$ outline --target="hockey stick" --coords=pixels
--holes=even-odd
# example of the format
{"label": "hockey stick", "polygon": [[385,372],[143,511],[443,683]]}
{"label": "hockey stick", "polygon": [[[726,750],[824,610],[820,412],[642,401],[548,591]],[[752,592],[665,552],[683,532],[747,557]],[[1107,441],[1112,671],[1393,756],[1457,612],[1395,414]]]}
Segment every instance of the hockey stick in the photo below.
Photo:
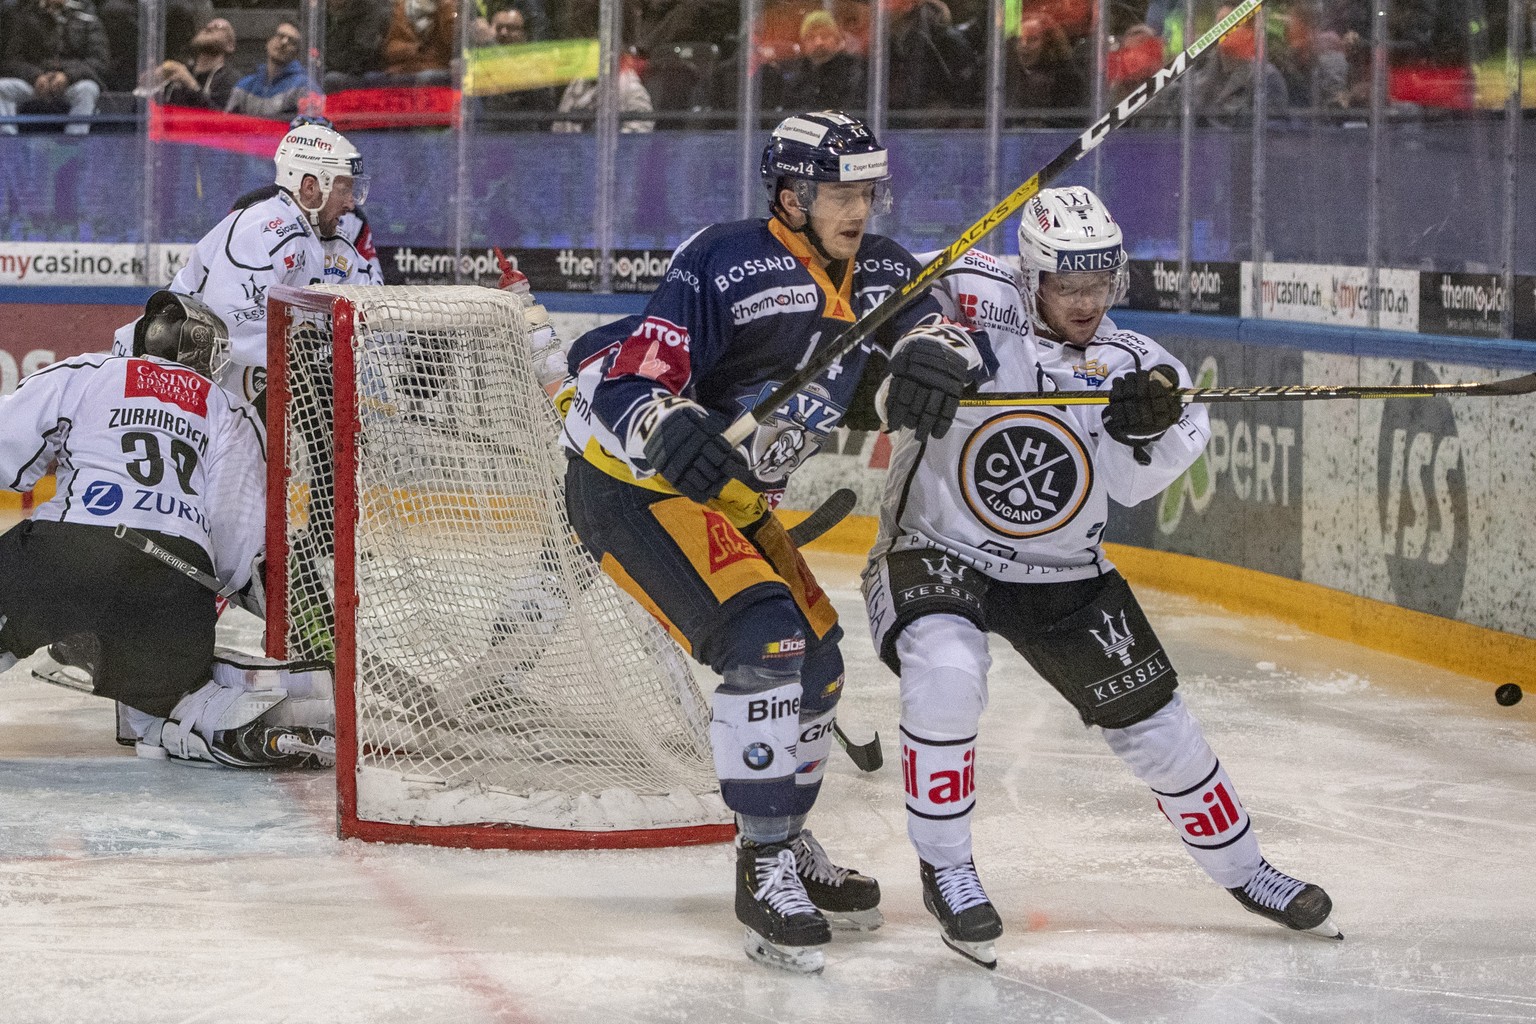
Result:
{"label": "hockey stick", "polygon": [[[1536,372],[1502,381],[1413,385],[1352,386],[1310,385],[1273,385],[1196,389],[1177,389],[1175,393],[1184,404],[1209,403],[1341,399],[1355,400],[1429,397],[1453,395],[1476,397],[1497,397],[1521,395],[1536,392]],[[1108,392],[1093,391],[1089,392],[1032,392],[992,393],[961,398],[960,405],[973,407],[1035,405],[1061,406],[1070,405],[1106,405],[1111,400]]]}
{"label": "hockey stick", "polygon": [[874,772],[883,765],[883,755],[878,732],[867,744],[854,744],[834,721],[833,730],[835,738],[857,768],[864,772]]}
{"label": "hockey stick", "polygon": [[787,400],[817,378],[836,361],[866,341],[914,299],[933,280],[1050,183],[1103,142],[1108,135],[1179,78],[1197,58],[1256,10],[1263,0],[1243,0],[1229,14],[1082,133],[1068,147],[970,227],[959,238],[924,267],[912,279],[826,345],[805,366],[731,424],[722,434],[734,446],[742,443]]}
{"label": "hockey stick", "polygon": [[229,598],[239,588],[225,587],[215,578],[138,531],[120,523],[112,532],[115,537],[193,580],[222,597]]}
{"label": "hockey stick", "polygon": [[787,530],[790,539],[797,548],[810,544],[841,522],[854,508],[858,498],[851,488],[841,488],[836,491],[799,523]]}

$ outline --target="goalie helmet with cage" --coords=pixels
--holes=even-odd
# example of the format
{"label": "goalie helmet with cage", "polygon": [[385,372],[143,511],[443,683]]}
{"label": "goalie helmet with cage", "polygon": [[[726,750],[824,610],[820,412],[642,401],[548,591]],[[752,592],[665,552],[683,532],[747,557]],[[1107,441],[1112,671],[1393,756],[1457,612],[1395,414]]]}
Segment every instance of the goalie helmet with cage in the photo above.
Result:
{"label": "goalie helmet with cage", "polygon": [[134,325],[133,355],[150,355],[172,360],[210,378],[215,377],[228,361],[229,348],[227,327],[221,318],[206,304],[191,296],[162,289],[153,294],[146,304],[144,316]]}
{"label": "goalie helmet with cage", "polygon": [[871,213],[887,213],[891,205],[890,179],[887,154],[868,125],[861,120],[838,111],[828,110],[797,115],[784,119],[773,131],[761,159],[761,176],[770,196],[770,207],[775,214],[783,216],[778,197],[781,187],[791,187],[804,210],[809,210],[820,182],[873,182]]}
{"label": "goalie helmet with cage", "polygon": [[291,127],[278,146],[274,158],[276,168],[275,183],[297,198],[306,175],[315,177],[321,191],[320,204],[313,209],[300,205],[312,220],[329,196],[336,179],[343,176],[351,177],[354,203],[360,205],[365,202],[369,189],[370,177],[364,173],[362,155],[350,141],[332,128],[316,123],[307,123]]}
{"label": "goalie helmet with cage", "polygon": [[1042,274],[1102,275],[1105,287],[1103,306],[1105,311],[1124,299],[1128,289],[1128,264],[1121,230],[1101,200],[1086,187],[1077,186],[1042,190],[1025,205],[1018,229],[1020,262],[1024,277],[1023,297],[1027,313],[1036,329],[1051,330],[1040,314],[1036,298]]}

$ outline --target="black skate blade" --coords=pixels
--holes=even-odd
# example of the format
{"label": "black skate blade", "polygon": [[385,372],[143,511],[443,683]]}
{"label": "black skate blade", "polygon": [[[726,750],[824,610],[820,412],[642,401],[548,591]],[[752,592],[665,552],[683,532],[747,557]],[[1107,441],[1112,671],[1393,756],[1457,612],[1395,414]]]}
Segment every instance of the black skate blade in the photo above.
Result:
{"label": "black skate blade", "polygon": [[820,974],[825,966],[825,955],[821,946],[786,946],[773,943],[752,929],[747,927],[744,931],[744,950],[749,958],[760,963],[793,973],[802,974]]}
{"label": "black skate blade", "polygon": [[941,937],[947,946],[966,959],[987,970],[995,970],[997,965],[994,941],[976,942],[966,942],[954,939],[941,931]]}

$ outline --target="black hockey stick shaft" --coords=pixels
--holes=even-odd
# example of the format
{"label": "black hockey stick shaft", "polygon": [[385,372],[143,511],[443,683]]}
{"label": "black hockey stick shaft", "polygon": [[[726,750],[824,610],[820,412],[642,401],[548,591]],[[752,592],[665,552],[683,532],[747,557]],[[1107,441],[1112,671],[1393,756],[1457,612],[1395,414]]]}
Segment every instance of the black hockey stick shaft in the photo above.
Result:
{"label": "black hockey stick shaft", "polygon": [[842,521],[856,507],[857,494],[851,488],[839,488],[798,524],[788,529],[787,533],[796,547],[803,547],[813,542]]}
{"label": "black hockey stick shaft", "polygon": [[113,536],[193,580],[223,597],[228,597],[235,592],[233,588],[226,588],[214,577],[164,547],[149,537],[130,527],[120,524],[113,529]]}
{"label": "black hockey stick shaft", "polygon": [[863,744],[853,743],[839,725],[834,722],[833,728],[834,736],[856,767],[865,772],[874,772],[883,765],[883,755],[878,732],[869,743]]}
{"label": "black hockey stick shaft", "polygon": [[[1447,396],[1498,397],[1521,395],[1536,392],[1536,372],[1502,381],[1414,385],[1348,386],[1318,385],[1272,385],[1195,389],[1179,389],[1175,392],[1183,403],[1212,403],[1319,400],[1337,399],[1358,400]],[[961,406],[1078,405],[1106,405],[1110,400],[1109,391],[1081,392],[1023,392],[978,394],[960,399]]]}
{"label": "black hockey stick shaft", "polygon": [[1194,61],[1258,8],[1262,0],[1243,0],[1233,10],[1076,138],[1069,146],[967,229],[960,237],[921,269],[913,279],[836,337],[795,374],[731,424],[722,435],[735,446],[742,443],[789,398],[819,377],[827,368],[870,338],[929,286],[933,280],[1060,175],[1102,143],[1109,134],[1186,73]]}

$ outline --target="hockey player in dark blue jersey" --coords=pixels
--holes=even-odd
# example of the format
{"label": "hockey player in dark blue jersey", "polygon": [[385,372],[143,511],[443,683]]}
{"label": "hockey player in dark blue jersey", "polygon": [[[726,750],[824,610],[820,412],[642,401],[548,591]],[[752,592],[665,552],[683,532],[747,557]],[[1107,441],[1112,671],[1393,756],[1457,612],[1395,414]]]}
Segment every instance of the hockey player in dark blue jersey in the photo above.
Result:
{"label": "hockey player in dark blue jersey", "polygon": [[747,927],[748,956],[795,971],[820,971],[831,922],[868,929],[881,923],[876,880],[832,864],[804,825],[820,785],[844,677],[836,614],[773,512],[788,476],[824,443],[848,412],[872,353],[888,356],[887,418],[924,436],[944,434],[964,386],[985,376],[992,355],[985,339],[947,320],[926,295],[894,319],[871,343],[844,356],[768,418],[739,450],[720,436],[724,427],[795,372],[856,319],[912,279],[920,266],[901,245],[866,231],[870,214],[889,208],[887,155],[862,121],[831,111],[787,118],[773,132],[761,164],[772,216],[708,227],[682,244],[643,313],[577,339],[569,356],[575,391],[566,397],[567,503],[575,530],[607,572],[661,621],[694,657],[724,676],[714,695],[711,736],[722,796],[738,817],[736,914]]}

